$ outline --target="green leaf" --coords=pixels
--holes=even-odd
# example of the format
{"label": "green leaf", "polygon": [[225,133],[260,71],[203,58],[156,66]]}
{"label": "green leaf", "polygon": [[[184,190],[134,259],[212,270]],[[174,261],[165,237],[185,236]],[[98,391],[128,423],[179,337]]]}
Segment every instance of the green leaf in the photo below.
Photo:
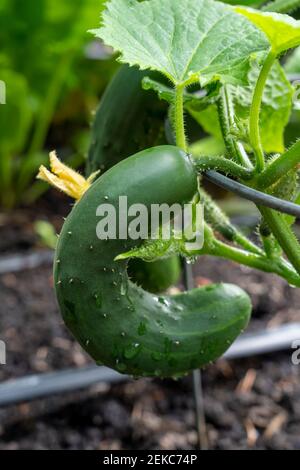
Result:
{"label": "green leaf", "polygon": [[[213,85],[209,91],[208,94],[202,95],[195,93],[184,92],[184,106],[187,111],[201,111],[207,108],[214,101],[214,97],[218,88]],[[154,80],[148,77],[145,77],[142,82],[142,86],[144,90],[150,90],[155,91],[158,95],[159,99],[163,100],[167,102],[171,105],[174,104],[175,96],[175,92],[174,88],[171,88],[156,80]]]}
{"label": "green leaf", "polygon": [[222,132],[220,126],[218,112],[216,104],[213,104],[205,110],[198,111],[190,110],[191,115],[201,126],[206,133],[213,136],[218,140],[223,140]]}
{"label": "green leaf", "polygon": [[271,44],[274,54],[278,55],[291,48],[297,47],[300,43],[300,22],[289,16],[277,13],[263,12],[249,8],[241,7],[235,7],[234,10],[247,18],[251,21],[266,34]]}
{"label": "green leaf", "polygon": [[253,53],[268,49],[268,44],[264,37],[253,25],[240,15],[236,14],[232,8],[213,0],[155,0],[140,2],[133,0],[110,0],[104,13],[102,28],[91,31],[121,54],[119,60],[130,65],[137,65],[142,69],[150,69],[159,71],[166,76],[176,85],[187,85],[200,80],[202,86],[213,80],[222,80],[235,83],[245,80],[248,60]]}
{"label": "green leaf", "polygon": [[206,137],[194,143],[189,147],[189,151],[192,155],[196,157],[205,156],[217,156],[224,155],[226,151],[223,139],[221,138],[210,137]]}
{"label": "green leaf", "polygon": [[[175,96],[175,92],[174,88],[171,88],[156,80],[154,80],[149,77],[144,77],[143,81],[142,82],[142,86],[144,90],[148,91],[150,90],[156,92],[160,100],[164,100],[170,104],[174,103]],[[190,99],[189,96],[193,99],[192,94],[191,96],[187,93],[186,92],[184,97],[185,101]]]}
{"label": "green leaf", "polygon": [[[268,153],[275,152],[282,152],[285,150],[284,137],[285,128],[289,121],[292,105],[292,100],[294,92],[293,88],[290,84],[279,62],[275,62],[267,81],[263,97],[260,119],[261,136],[264,150]],[[260,68],[256,61],[252,66],[249,76],[249,87],[232,87],[232,93],[237,121],[242,124],[248,121],[254,88],[260,71]],[[198,113],[194,112],[191,114],[207,133],[213,136],[219,140],[222,135],[218,117],[217,106],[214,104],[205,110]]]}
{"label": "green leaf", "polygon": [[165,259],[170,257],[174,255],[185,255],[184,245],[183,241],[172,238],[169,240],[151,240],[147,241],[138,248],[132,250],[125,253],[120,254],[115,260],[118,261],[137,258],[147,262],[152,262],[161,259]]}
{"label": "green leaf", "polygon": [[[281,152],[285,151],[284,134],[285,128],[288,124],[292,108],[292,100],[294,91],[287,78],[284,71],[277,61],[272,68],[268,78],[264,92],[260,117],[261,138],[264,150],[268,153],[275,152]],[[238,87],[234,90],[235,96],[235,103],[237,116],[242,119],[248,119],[253,94],[253,90],[260,72],[260,68],[256,62],[252,69],[249,78],[250,85],[248,88]]]}

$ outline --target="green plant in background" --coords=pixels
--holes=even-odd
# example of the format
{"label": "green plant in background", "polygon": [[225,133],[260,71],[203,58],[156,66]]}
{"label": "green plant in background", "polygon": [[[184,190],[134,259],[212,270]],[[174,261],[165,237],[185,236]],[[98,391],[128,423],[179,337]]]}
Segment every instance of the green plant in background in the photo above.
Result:
{"label": "green plant in background", "polygon": [[[0,107],[0,206],[10,208],[22,201],[35,198],[39,194],[38,187],[30,188],[32,178],[40,164],[46,160],[45,140],[60,102],[74,90],[80,90],[87,98],[93,84],[84,60],[84,48],[91,37],[85,32],[90,24],[97,24],[98,18],[96,13],[104,2],[100,0],[0,0],[0,79],[6,83],[7,93],[7,104]],[[109,75],[109,70],[104,68],[105,75]],[[102,78],[98,76],[98,88]],[[101,71],[98,66],[97,75]]]}
{"label": "green plant in background", "polygon": [[35,233],[37,234],[42,245],[46,247],[54,250],[56,248],[57,242],[57,235],[55,230],[52,224],[46,221],[41,220],[37,220],[34,225]]}
{"label": "green plant in background", "polygon": [[[290,201],[299,202],[298,167],[300,160],[300,141],[286,149],[284,135],[290,116],[294,91],[290,85],[278,60],[288,49],[300,46],[300,23],[287,15],[234,6],[211,0],[153,0],[142,2],[134,0],[109,0],[106,6],[101,27],[93,33],[119,53],[119,61],[142,69],[159,72],[168,82],[152,76],[144,77],[141,84],[145,90],[155,91],[170,106],[166,116],[172,121],[177,147],[167,146],[150,148],[119,163],[93,183],[77,188],[78,202],[65,223],[58,245],[55,266],[55,279],[57,295],[65,321],[80,343],[98,363],[102,362],[122,372],[136,375],[177,376],[203,365],[222,354],[244,328],[249,319],[249,299],[239,288],[223,285],[197,289],[176,297],[163,296],[159,298],[151,295],[128,280],[127,260],[135,258],[150,262],[176,254],[192,259],[204,255],[213,255],[281,276],[294,286],[300,287],[300,245],[293,232],[293,219],[265,207],[258,207],[262,217],[259,229],[261,245],[256,245],[233,226],[220,208],[196,181],[196,176],[209,169],[215,169],[251,187]],[[95,211],[101,201],[116,204],[119,195],[128,195],[130,204],[138,202],[147,205],[201,200],[205,208],[204,247],[190,251],[184,238],[173,235],[170,240],[97,240]],[[206,126],[222,146],[222,154],[205,152],[203,145],[198,155],[191,152],[200,145],[189,146],[185,119],[187,112],[199,123]],[[57,176],[56,186],[63,190],[78,179],[68,168],[54,169]],[[276,1],[263,9],[285,11],[282,2]],[[40,175],[51,181],[52,176],[42,167]],[[300,2],[289,2],[292,12]],[[241,2],[257,6],[259,2]]]}

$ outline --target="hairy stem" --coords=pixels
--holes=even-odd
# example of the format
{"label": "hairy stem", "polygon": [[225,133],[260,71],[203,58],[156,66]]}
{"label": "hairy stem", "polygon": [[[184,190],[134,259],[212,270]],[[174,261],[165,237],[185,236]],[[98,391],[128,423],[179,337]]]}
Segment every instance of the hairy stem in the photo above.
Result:
{"label": "hairy stem", "polygon": [[204,205],[205,211],[205,217],[207,221],[212,227],[215,230],[223,236],[227,240],[241,246],[241,247],[250,252],[260,255],[264,254],[262,250],[252,242],[233,225],[231,223],[228,217],[206,192],[203,188],[200,188],[200,199]]}
{"label": "hairy stem", "polygon": [[225,159],[224,157],[206,156],[202,156],[193,160],[193,161],[197,170],[201,172],[212,169],[218,170],[226,174],[229,174],[234,177],[241,179],[247,180],[251,179],[253,175],[252,171],[243,167],[236,163],[231,160]]}
{"label": "hairy stem", "polygon": [[284,176],[298,164],[300,163],[300,139],[286,152],[276,159],[270,163],[264,171],[257,177],[256,182],[258,188],[262,190],[266,189],[275,183]]}
{"label": "hairy stem", "polygon": [[204,254],[228,259],[240,264],[266,272],[277,274],[287,280],[291,285],[300,286],[300,277],[290,264],[289,265],[283,258],[275,258],[271,259],[264,255],[259,255],[247,252],[237,248],[228,245],[214,238],[211,228],[205,223],[205,243],[201,253]]}
{"label": "hairy stem", "polygon": [[265,165],[264,153],[261,140],[260,129],[260,114],[263,95],[268,76],[271,69],[276,59],[276,56],[271,49],[269,53],[260,73],[255,89],[252,103],[250,113],[250,119],[249,130],[250,142],[253,148],[255,154],[256,160],[256,169],[259,174],[263,170]]}
{"label": "hairy stem", "polygon": [[274,273],[284,278],[292,285],[300,287],[300,278],[295,271],[280,259],[272,259],[243,251],[237,248],[229,246],[219,241],[215,241],[213,248],[211,246],[208,254],[215,256],[231,260],[240,264],[263,271],[263,272]]}
{"label": "hairy stem", "polygon": [[294,233],[283,215],[273,210],[260,206],[259,205],[259,209],[266,222],[282,248],[290,262],[294,267],[300,275],[300,246]]}
{"label": "hairy stem", "polygon": [[184,91],[185,87],[181,85],[176,86],[175,103],[175,124],[176,144],[177,146],[187,152],[187,144],[185,132],[184,111]]}
{"label": "hairy stem", "polygon": [[235,125],[235,115],[233,101],[230,90],[228,86],[224,85],[221,90],[220,95],[218,102],[218,111],[221,129],[228,154],[237,160],[244,166],[252,170],[253,166],[242,144],[235,140],[231,135],[232,130]]}

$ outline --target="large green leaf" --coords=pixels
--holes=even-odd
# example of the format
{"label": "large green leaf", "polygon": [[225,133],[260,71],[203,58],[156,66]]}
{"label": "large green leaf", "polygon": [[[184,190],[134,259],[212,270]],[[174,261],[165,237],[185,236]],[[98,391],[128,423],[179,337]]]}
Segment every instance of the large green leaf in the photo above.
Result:
{"label": "large green leaf", "polygon": [[268,44],[264,36],[247,20],[222,3],[211,0],[154,0],[143,2],[135,0],[110,0],[103,15],[103,25],[92,32],[120,53],[120,61],[133,65],[137,65],[142,69],[153,69],[159,71],[165,75],[176,85],[186,85],[200,79],[202,84],[218,79],[235,83],[244,81],[248,71],[247,64],[252,53],[268,49]]}
{"label": "large green leaf", "polygon": [[250,8],[240,7],[235,7],[234,10],[246,17],[250,20],[266,34],[271,44],[274,54],[278,55],[291,48],[297,47],[300,43],[300,22],[291,17],[290,16],[276,13],[261,12]]}

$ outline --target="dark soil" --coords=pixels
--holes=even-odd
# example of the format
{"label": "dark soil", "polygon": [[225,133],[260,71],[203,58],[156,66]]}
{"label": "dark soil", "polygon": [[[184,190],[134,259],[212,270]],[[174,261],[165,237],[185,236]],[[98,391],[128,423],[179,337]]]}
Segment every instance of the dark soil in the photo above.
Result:
{"label": "dark soil", "polygon": [[[100,385],[86,391],[21,405],[0,410],[0,449],[195,449],[197,445],[194,405],[191,378],[178,381],[140,380],[114,386]],[[300,449],[300,367],[291,365],[291,350],[285,353],[232,362],[222,360],[206,369],[203,374],[206,416],[210,449]],[[89,363],[89,359],[69,335],[61,320],[53,293],[51,269],[46,267],[17,274],[8,274],[0,276],[0,338],[7,343],[7,366],[0,366],[0,381],[34,373],[41,373],[71,367],[80,367]],[[197,284],[222,280],[235,282],[246,289],[252,297],[254,305],[254,317],[249,328],[258,329],[290,321],[300,321],[300,291],[289,287],[280,279],[235,266],[231,263],[204,258],[195,267]]]}
{"label": "dark soil", "polygon": [[41,220],[47,221],[52,224],[59,234],[64,219],[70,211],[70,207],[74,202],[70,199],[66,198],[63,194],[51,189],[32,207],[23,207],[12,212],[6,213],[0,212],[0,255],[13,254],[20,252],[24,253],[28,250],[32,250],[32,247],[38,245],[39,241],[34,229],[34,222]]}

